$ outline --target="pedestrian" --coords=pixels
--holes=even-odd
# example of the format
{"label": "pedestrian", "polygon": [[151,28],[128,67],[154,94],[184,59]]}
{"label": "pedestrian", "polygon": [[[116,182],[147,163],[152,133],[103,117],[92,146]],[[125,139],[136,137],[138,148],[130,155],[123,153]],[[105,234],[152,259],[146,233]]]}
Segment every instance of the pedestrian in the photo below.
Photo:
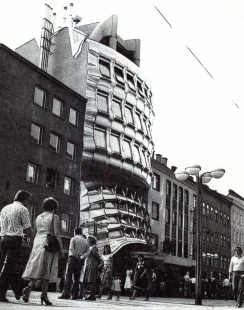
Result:
{"label": "pedestrian", "polygon": [[28,286],[23,289],[23,296],[22,298],[24,302],[28,302],[30,293],[33,287],[37,281],[41,280],[42,285],[41,304],[52,305],[47,296],[49,281],[53,282],[56,280],[58,272],[58,252],[53,253],[46,250],[44,246],[46,245],[47,236],[50,232],[50,229],[53,229],[53,233],[56,237],[58,241],[60,247],[60,251],[63,256],[63,247],[61,238],[60,233],[60,220],[59,216],[55,213],[58,206],[58,202],[54,198],[50,197],[44,200],[42,204],[43,213],[37,216],[35,223],[35,232],[36,232],[31,253],[24,272],[22,276],[24,280],[30,280]]}
{"label": "pedestrian", "polygon": [[232,281],[234,297],[237,302],[236,306],[238,307],[242,307],[243,301],[243,297],[244,277],[244,257],[242,254],[242,248],[238,245],[235,249],[235,253],[233,257],[231,259],[229,269],[229,279],[232,275]]}
{"label": "pedestrian", "polygon": [[112,285],[111,290],[115,293],[117,297],[116,296],[116,300],[119,301],[120,296],[121,292],[121,281],[118,274],[115,274],[115,276],[112,282]]}
{"label": "pedestrian", "polygon": [[[57,298],[62,299],[69,299],[70,297],[74,300],[78,300],[79,290],[79,285],[80,275],[82,268],[84,264],[84,260],[89,254],[89,245],[87,241],[82,234],[82,228],[76,227],[74,231],[74,237],[71,239],[69,247],[69,254],[68,261],[66,267],[64,287],[62,295]],[[72,277],[73,279],[73,284],[72,293],[71,295]]]}
{"label": "pedestrian", "polygon": [[223,281],[223,287],[225,296],[225,300],[228,300],[229,298],[229,296],[231,284],[229,279],[228,276],[225,276],[225,279]]}
{"label": "pedestrian", "polygon": [[125,281],[124,286],[125,291],[127,291],[131,292],[131,290],[133,286],[132,276],[133,274],[133,270],[129,269],[127,269],[126,272],[126,277]]}
{"label": "pedestrian", "polygon": [[191,281],[190,280],[191,286],[191,288],[192,296],[195,297],[195,288],[196,280],[195,276],[190,279]]}
{"label": "pedestrian", "polygon": [[29,206],[31,194],[27,191],[23,190],[19,190],[16,194],[14,198],[14,202],[4,207],[1,212],[0,217],[1,235],[2,235],[0,244],[1,248],[2,255],[4,263],[3,264],[0,275],[0,302],[8,302],[8,299],[6,297],[6,292],[10,284],[17,300],[19,300],[21,295],[20,288],[20,283],[21,275],[16,271],[19,266],[19,261],[21,253],[22,245],[22,238],[25,233],[31,239],[32,231],[29,214],[27,207]]}
{"label": "pedestrian", "polygon": [[104,247],[103,253],[101,257],[101,262],[99,266],[98,265],[98,269],[102,269],[100,276],[101,280],[100,292],[99,293],[97,297],[100,298],[101,298],[102,295],[105,288],[106,289],[108,290],[108,298],[106,299],[112,299],[111,284],[112,286],[112,255],[110,246],[107,243]]}
{"label": "pedestrian", "polygon": [[145,291],[146,298],[145,301],[148,301],[149,299],[149,287],[148,278],[149,270],[147,265],[142,254],[139,254],[138,257],[138,261],[136,265],[134,279],[134,288],[132,297],[129,298],[132,300],[134,300],[137,294],[137,292],[138,290]]}
{"label": "pedestrian", "polygon": [[189,297],[190,285],[190,280],[189,271],[187,271],[184,277],[184,295],[185,297]]}
{"label": "pedestrian", "polygon": [[95,283],[98,271],[98,266],[100,262],[100,257],[98,253],[98,249],[96,245],[96,238],[93,236],[89,235],[87,238],[89,246],[90,246],[90,251],[88,256],[86,260],[86,266],[85,270],[84,279],[83,281],[85,286],[89,286],[90,290],[90,296],[87,297],[86,300],[90,300],[94,301],[96,300],[95,295],[95,287],[96,283]]}

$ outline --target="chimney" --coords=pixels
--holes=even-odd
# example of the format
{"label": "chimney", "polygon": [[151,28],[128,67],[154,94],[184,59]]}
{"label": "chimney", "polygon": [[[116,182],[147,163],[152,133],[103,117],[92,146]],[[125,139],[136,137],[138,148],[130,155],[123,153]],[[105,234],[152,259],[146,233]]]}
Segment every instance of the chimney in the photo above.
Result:
{"label": "chimney", "polygon": [[167,168],[167,160],[169,160],[165,157],[162,157],[161,161],[163,165],[165,165]]}
{"label": "chimney", "polygon": [[177,169],[177,167],[175,166],[171,166],[171,169],[174,173]]}
{"label": "chimney", "polygon": [[161,154],[156,154],[156,160],[160,162],[161,162],[162,156]]}

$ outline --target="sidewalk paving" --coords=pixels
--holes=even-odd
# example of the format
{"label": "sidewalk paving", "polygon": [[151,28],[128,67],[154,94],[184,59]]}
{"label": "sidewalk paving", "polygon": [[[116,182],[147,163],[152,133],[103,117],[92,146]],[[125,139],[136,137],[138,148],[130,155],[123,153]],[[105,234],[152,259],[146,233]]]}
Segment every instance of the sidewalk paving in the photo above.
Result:
{"label": "sidewalk paving", "polygon": [[[50,300],[53,304],[51,307],[58,309],[72,310],[77,309],[91,309],[101,310],[105,309],[128,310],[145,308],[145,310],[160,310],[164,309],[177,310],[189,310],[196,309],[209,310],[218,308],[222,308],[222,310],[228,310],[231,308],[235,308],[235,301],[231,300],[227,301],[223,300],[213,300],[203,299],[202,304],[197,306],[194,299],[182,298],[151,297],[149,301],[144,301],[144,297],[139,297],[134,300],[129,300],[129,298],[125,296],[120,297],[120,301],[115,301],[116,297],[112,300],[108,300],[106,295],[102,296],[102,300],[98,299],[96,301],[74,300],[59,300],[60,293],[53,292],[48,294]],[[34,310],[30,309],[37,306],[39,310],[47,310],[47,306],[40,304],[40,292],[32,291],[30,298],[29,303],[25,303],[21,300],[17,301],[14,297],[12,291],[8,291],[6,298],[10,299],[8,303],[0,303],[0,310],[11,309],[16,310]]]}

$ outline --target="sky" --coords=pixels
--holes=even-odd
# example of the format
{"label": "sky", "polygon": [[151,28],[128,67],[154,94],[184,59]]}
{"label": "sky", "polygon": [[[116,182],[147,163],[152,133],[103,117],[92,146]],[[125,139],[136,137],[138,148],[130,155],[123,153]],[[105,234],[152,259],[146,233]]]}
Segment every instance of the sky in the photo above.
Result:
{"label": "sky", "polygon": [[[224,177],[218,180],[214,179],[208,183],[209,187],[225,195],[232,189],[244,198],[243,178],[244,174],[244,69],[244,0],[101,0],[74,0],[73,15],[79,15],[82,19],[81,24],[103,21],[113,14],[118,15],[119,21],[118,34],[124,39],[141,39],[141,70],[152,90],[155,116],[152,132],[156,153],[168,158],[168,167],[176,166],[178,171],[184,170],[186,167],[197,164],[202,167],[202,173],[221,168],[226,170]],[[13,50],[31,39],[36,38],[39,44],[42,20],[45,15],[45,3],[49,4],[57,15],[55,27],[62,23],[63,13],[63,7],[68,5],[73,1],[56,0],[10,0],[6,1],[0,0],[0,42]]]}

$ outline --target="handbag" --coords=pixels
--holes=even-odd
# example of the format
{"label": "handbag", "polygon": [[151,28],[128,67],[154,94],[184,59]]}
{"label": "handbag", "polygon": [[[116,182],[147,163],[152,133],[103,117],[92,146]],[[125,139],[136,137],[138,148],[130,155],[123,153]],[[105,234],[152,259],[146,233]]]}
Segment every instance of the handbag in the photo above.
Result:
{"label": "handbag", "polygon": [[48,234],[46,239],[46,243],[44,247],[48,252],[55,253],[59,252],[61,249],[60,250],[60,245],[55,235],[54,234],[54,213],[52,217],[51,228]]}

